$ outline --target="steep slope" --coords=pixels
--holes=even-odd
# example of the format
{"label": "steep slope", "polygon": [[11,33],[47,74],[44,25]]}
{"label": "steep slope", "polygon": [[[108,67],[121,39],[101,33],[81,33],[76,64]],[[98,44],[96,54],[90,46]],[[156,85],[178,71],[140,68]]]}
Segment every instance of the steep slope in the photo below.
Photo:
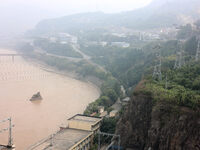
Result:
{"label": "steep slope", "polygon": [[200,116],[199,112],[185,106],[175,105],[171,102],[163,100],[157,101],[155,103],[154,93],[145,90],[145,82],[141,82],[137,87],[134,92],[131,102],[126,111],[118,122],[117,127],[116,134],[120,134],[122,138],[122,146],[126,148],[130,148],[134,150],[146,150],[150,148],[154,150],[196,150],[200,149]]}
{"label": "steep slope", "polygon": [[[130,148],[134,150],[200,150],[200,73],[200,61],[195,61],[195,57],[197,46],[197,41],[194,36],[182,44],[185,51],[182,61],[186,62],[181,67],[175,68],[174,67],[176,57],[175,54],[181,47],[173,48],[173,44],[177,45],[176,42],[167,42],[166,48],[161,50],[162,58],[162,65],[161,69],[162,73],[162,81],[157,78],[152,78],[152,71],[154,69],[149,66],[144,68],[143,80],[137,85],[132,95],[130,103],[121,117],[117,125],[116,134],[120,134],[122,138],[122,146],[126,148]],[[151,63],[153,67],[155,63]]]}

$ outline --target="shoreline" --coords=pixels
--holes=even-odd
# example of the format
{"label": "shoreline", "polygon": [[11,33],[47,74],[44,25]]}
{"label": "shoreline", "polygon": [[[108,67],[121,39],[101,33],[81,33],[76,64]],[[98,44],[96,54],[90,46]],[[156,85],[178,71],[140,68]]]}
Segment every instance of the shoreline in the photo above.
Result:
{"label": "shoreline", "polygon": [[[22,56],[20,57],[23,59],[28,63],[40,68],[41,69],[48,72],[53,73],[64,76],[87,83],[96,88],[97,88],[97,89],[99,93],[100,96],[102,92],[101,91],[101,86],[103,82],[103,81],[94,76],[91,76],[83,77],[72,71],[62,71],[58,69],[55,67],[51,66],[40,60],[25,56],[26,57]],[[14,48],[8,48],[0,46],[0,50],[6,49],[7,50],[15,53],[19,53],[19,51]]]}
{"label": "shoreline", "polygon": [[87,83],[94,87],[98,89],[100,96],[102,92],[101,91],[101,85],[103,81],[102,81],[96,77],[92,76],[82,77],[76,73],[71,71],[63,71],[49,65],[48,65],[42,61],[40,61],[40,60],[28,57],[22,57],[26,62],[31,64],[37,67],[38,67],[43,70],[48,72],[60,75],[67,77]]}
{"label": "shoreline", "polygon": [[[45,137],[51,134],[57,131],[57,129],[63,126],[64,125],[65,127],[65,118],[62,117],[63,116],[70,115],[66,118],[68,118],[75,114],[84,112],[89,104],[93,102],[100,97],[101,92],[99,86],[91,82],[86,79],[82,78],[75,73],[76,72],[71,72],[68,70],[63,70],[65,71],[60,70],[53,66],[48,65],[44,62],[41,60],[36,59],[28,57],[21,57],[20,55],[19,61],[23,63],[24,63],[24,60],[28,67],[30,65],[42,71],[42,70],[46,72],[55,76],[58,78],[65,78],[70,80],[74,80],[75,83],[80,81],[80,84],[86,84],[83,86],[80,86],[81,95],[85,95],[84,94],[83,92],[88,93],[94,93],[90,95],[97,95],[93,97],[90,97],[90,101],[83,101],[81,105],[76,108],[69,113],[67,113],[64,111],[62,111],[66,113],[62,116],[61,113],[56,113],[61,117],[57,117],[62,119],[60,122],[59,119],[54,121],[55,122],[55,131],[54,130],[54,125],[53,128],[46,129],[48,130],[53,130],[53,131],[47,134],[45,134],[49,131],[44,131]],[[16,128],[16,135],[15,133],[16,139],[16,143],[17,147],[28,147],[28,146],[33,144],[43,138],[42,136],[43,134],[42,132],[41,137],[37,137],[37,139],[35,140],[36,137],[30,137],[31,140],[34,140],[29,143],[29,139],[28,136],[26,142],[27,140],[28,145],[22,146],[21,141],[20,134],[23,134],[29,130],[24,130],[23,133],[18,132],[20,131],[22,126],[18,126],[18,128]],[[74,102],[70,100],[67,104],[73,103],[72,105],[74,108],[74,105],[79,104],[79,102],[75,100]],[[15,120],[16,124],[21,124],[20,117],[16,117],[17,119]],[[25,102],[28,106],[32,107],[34,109],[30,109],[31,114],[32,112],[37,106],[35,107],[34,105],[30,105]],[[68,101],[61,97],[60,99],[64,99],[61,104],[60,106],[65,106],[63,102],[64,101]],[[7,49],[10,50],[12,53],[19,52],[11,49]],[[85,90],[85,86],[89,87],[87,91]],[[80,100],[81,98],[85,99],[85,96],[81,97],[79,96]],[[44,111],[43,114],[44,112],[43,116],[47,112],[48,115],[48,111]],[[63,86],[62,90],[65,90],[65,87]],[[68,107],[63,109],[67,111]],[[32,128],[32,125],[30,125],[31,129],[33,129],[36,127]],[[43,127],[39,125],[40,130]],[[71,82],[67,82],[68,85],[69,83],[69,87]],[[75,91],[80,88],[76,88]],[[26,124],[28,122],[22,122]],[[17,57],[16,62],[16,64],[18,59]],[[2,53],[4,52],[2,48]],[[22,115],[20,114],[20,112],[18,116]],[[71,111],[71,108],[68,109]],[[41,120],[39,119],[34,119],[37,120]],[[43,79],[39,79],[39,81]],[[56,90],[54,90],[55,92],[56,94]],[[50,121],[48,122],[51,122],[51,118]],[[52,125],[49,126],[52,127]],[[51,92],[51,87],[50,90]]]}

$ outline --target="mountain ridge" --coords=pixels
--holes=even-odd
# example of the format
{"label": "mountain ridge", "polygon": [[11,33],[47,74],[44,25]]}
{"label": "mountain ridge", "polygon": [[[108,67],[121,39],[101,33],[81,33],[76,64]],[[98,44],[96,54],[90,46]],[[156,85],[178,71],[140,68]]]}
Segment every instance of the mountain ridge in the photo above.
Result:
{"label": "mountain ridge", "polygon": [[148,5],[143,8],[135,9],[137,10],[130,11],[114,14],[106,14],[101,12],[85,13],[78,14],[66,16],[58,18],[50,19],[43,20],[36,25],[34,32],[38,33],[55,32],[66,32],[74,30],[80,30],[98,28],[102,28],[114,26],[119,27],[123,27],[135,29],[149,29],[156,28],[171,27],[175,24],[185,24],[193,22],[199,18],[200,11],[198,11],[200,7],[200,1],[196,0],[163,0],[165,1],[158,0],[154,0]]}

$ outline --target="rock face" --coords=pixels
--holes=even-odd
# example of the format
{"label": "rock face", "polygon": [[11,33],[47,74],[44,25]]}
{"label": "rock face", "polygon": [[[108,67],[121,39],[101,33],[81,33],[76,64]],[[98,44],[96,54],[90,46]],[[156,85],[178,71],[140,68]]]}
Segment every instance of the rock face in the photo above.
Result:
{"label": "rock face", "polygon": [[32,96],[30,100],[31,101],[42,100],[42,98],[40,92],[38,92]]}
{"label": "rock face", "polygon": [[134,150],[149,150],[147,149],[156,150],[200,150],[200,113],[185,107],[175,106],[166,101],[154,102],[151,93],[145,93],[141,91],[136,90],[133,95],[130,104],[122,116],[117,125],[116,134],[121,134],[121,145],[126,148],[130,148]]}

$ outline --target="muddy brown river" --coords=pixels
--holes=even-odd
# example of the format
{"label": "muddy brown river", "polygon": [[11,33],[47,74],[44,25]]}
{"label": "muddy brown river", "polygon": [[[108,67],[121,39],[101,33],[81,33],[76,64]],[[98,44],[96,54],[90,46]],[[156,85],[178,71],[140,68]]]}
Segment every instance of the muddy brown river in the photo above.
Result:
{"label": "muddy brown river", "polygon": [[[18,56],[14,58],[16,59],[12,63],[12,57],[8,56],[0,56],[0,121],[9,117],[12,117],[12,120],[15,125],[13,129],[13,140],[17,150],[24,150],[29,146],[55,132],[62,126],[66,124],[68,118],[78,113],[82,113],[88,104],[98,98],[100,94],[99,89],[92,84],[73,79],[73,78],[46,71],[41,68],[26,61]],[[0,144],[8,144],[8,131],[4,131],[6,132],[0,133]],[[35,102],[28,101],[36,92],[40,92],[43,100]],[[0,130],[8,127],[8,122],[0,123]],[[5,53],[15,53],[12,51],[6,50],[4,49],[0,49],[0,54]]]}

